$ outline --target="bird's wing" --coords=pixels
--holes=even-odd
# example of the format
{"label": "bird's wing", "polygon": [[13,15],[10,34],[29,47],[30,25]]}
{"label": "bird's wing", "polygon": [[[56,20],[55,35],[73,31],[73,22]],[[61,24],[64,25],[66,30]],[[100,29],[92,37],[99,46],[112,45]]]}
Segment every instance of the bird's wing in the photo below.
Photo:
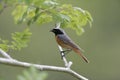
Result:
{"label": "bird's wing", "polygon": [[[69,48],[76,52],[77,53],[88,63],[89,62],[87,58],[81,53],[81,50],[78,45],[77,45],[66,35],[62,35],[64,34],[60,35],[57,35],[58,41],[59,39],[58,43],[65,48]],[[59,42],[60,41],[62,42]]]}
{"label": "bird's wing", "polygon": [[68,36],[64,34],[65,35],[59,35],[57,36],[62,42],[68,46],[70,46],[72,48],[80,49],[79,46],[76,45]]}

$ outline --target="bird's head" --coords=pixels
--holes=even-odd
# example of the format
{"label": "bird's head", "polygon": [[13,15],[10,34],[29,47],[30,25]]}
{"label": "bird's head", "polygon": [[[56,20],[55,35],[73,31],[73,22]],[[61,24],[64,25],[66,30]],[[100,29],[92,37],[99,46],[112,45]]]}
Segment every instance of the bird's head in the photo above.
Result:
{"label": "bird's head", "polygon": [[60,34],[64,34],[64,31],[62,29],[58,28],[55,28],[49,31],[52,32],[56,35]]}

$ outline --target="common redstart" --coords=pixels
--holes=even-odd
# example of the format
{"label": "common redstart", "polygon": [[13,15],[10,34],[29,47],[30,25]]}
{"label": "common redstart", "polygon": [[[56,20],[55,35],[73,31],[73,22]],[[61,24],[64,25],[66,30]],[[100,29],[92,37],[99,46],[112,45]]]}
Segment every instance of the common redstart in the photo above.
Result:
{"label": "common redstart", "polygon": [[73,42],[70,38],[65,32],[65,31],[60,28],[55,28],[50,31],[53,32],[55,35],[56,42],[63,48],[67,49],[72,50],[80,55],[85,61],[85,62],[89,63],[88,59],[83,55],[78,45]]}

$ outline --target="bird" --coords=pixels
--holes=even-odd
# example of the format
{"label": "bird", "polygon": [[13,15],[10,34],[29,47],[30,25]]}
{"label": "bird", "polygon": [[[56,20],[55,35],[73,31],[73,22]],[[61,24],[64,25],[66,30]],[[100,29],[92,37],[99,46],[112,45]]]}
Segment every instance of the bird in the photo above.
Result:
{"label": "bird", "polygon": [[58,44],[59,45],[63,48],[68,50],[72,50],[80,56],[81,56],[83,60],[87,63],[89,63],[89,60],[82,54],[81,49],[77,44],[73,41],[72,40],[65,32],[63,29],[59,28],[54,28],[51,30],[49,31],[52,32],[56,35],[55,36],[56,41]]}

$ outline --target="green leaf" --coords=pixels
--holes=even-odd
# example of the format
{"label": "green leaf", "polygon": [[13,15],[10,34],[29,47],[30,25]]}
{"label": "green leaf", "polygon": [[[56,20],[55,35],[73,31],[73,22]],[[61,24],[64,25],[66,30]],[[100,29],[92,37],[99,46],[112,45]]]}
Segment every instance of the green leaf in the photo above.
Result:
{"label": "green leaf", "polygon": [[7,40],[2,40],[0,37],[0,48],[7,52],[9,49],[9,44],[8,46],[9,41]]}
{"label": "green leaf", "polygon": [[29,5],[31,4],[33,0],[24,0],[25,3]]}
{"label": "green leaf", "polygon": [[43,4],[48,7],[57,6],[59,4],[57,2],[50,0],[45,0]]}
{"label": "green leaf", "polygon": [[52,21],[52,16],[48,14],[44,13],[42,15],[41,13],[37,20],[37,23],[40,24],[48,23]]}
{"label": "green leaf", "polygon": [[33,67],[31,67],[31,68],[23,71],[23,74],[18,76],[18,80],[45,80],[47,77],[47,73],[45,72],[40,72],[36,69]]}
{"label": "green leaf", "polygon": [[68,16],[70,20],[68,21],[61,22],[62,27],[64,28],[65,27],[70,28],[74,30],[75,30],[78,35],[82,34],[84,31],[83,25],[84,27],[89,21],[90,26],[92,22],[92,18],[89,12],[78,7],[72,7],[72,5],[61,5],[63,6],[59,9],[61,9],[60,13],[63,14],[67,15]]}
{"label": "green leaf", "polygon": [[18,23],[16,24],[21,23],[27,20],[25,20],[25,19],[27,8],[28,10],[28,6],[26,5],[17,5],[15,9],[12,13],[12,14],[14,17],[15,23]]}
{"label": "green leaf", "polygon": [[27,43],[28,43],[32,33],[30,32],[28,28],[26,29],[22,32],[18,32],[12,33],[12,39],[13,39],[11,48],[15,49],[16,50],[21,50],[21,48],[27,47]]}
{"label": "green leaf", "polygon": [[35,14],[36,8],[32,7],[30,7],[27,9],[27,13],[26,18],[29,19],[33,18],[34,17],[36,13]]}
{"label": "green leaf", "polygon": [[42,7],[45,0],[32,0],[32,4],[38,7]]}
{"label": "green leaf", "polygon": [[[40,15],[40,13],[39,13],[39,8],[34,8],[34,10],[31,11],[31,13],[30,13],[31,14],[26,17],[28,21],[27,21],[27,25],[30,25],[33,24],[34,22],[36,22]],[[31,15],[31,16],[30,15]],[[29,16],[30,16],[30,17]]]}
{"label": "green leaf", "polygon": [[93,19],[91,15],[87,10],[86,12],[86,16],[90,25],[91,28],[93,20]]}
{"label": "green leaf", "polygon": [[11,49],[16,50],[21,50],[23,48],[27,47],[27,45],[30,39],[32,33],[30,32],[29,28],[27,28],[22,32],[18,32],[12,33],[12,41],[11,41],[0,39],[0,48],[7,52]]}
{"label": "green leaf", "polygon": [[70,22],[70,17],[66,15],[59,13],[55,14],[54,13],[53,19],[55,22],[59,22],[64,23],[65,21]]}

